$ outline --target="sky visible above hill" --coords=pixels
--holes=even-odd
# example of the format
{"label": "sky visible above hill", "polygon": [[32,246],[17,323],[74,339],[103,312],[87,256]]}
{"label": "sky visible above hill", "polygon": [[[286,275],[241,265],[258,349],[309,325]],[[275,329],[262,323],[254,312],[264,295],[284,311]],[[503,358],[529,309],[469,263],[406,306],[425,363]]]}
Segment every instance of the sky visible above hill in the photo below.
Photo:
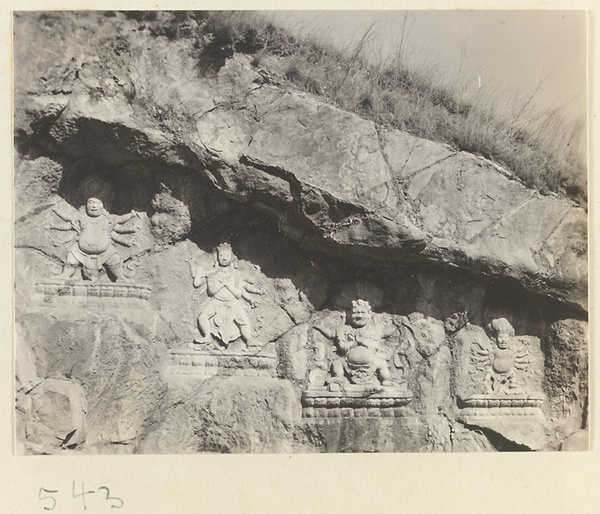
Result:
{"label": "sky visible above hill", "polygon": [[420,63],[449,83],[454,84],[468,97],[476,94],[486,88],[500,99],[512,99],[521,104],[531,98],[531,104],[541,110],[561,108],[570,118],[586,119],[586,16],[584,11],[431,11],[273,11],[268,14],[274,21],[299,34],[313,34],[321,40],[331,42],[341,47],[350,47],[357,42],[370,26],[374,26],[373,37],[369,49],[370,55],[374,60],[390,58],[401,45],[403,59],[419,67]]}

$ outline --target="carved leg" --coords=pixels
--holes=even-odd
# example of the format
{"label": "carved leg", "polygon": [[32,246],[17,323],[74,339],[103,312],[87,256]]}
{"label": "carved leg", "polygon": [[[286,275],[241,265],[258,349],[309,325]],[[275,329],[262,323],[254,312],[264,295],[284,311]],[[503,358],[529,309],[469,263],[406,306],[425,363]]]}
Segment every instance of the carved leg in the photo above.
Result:
{"label": "carved leg", "polygon": [[342,391],[346,382],[345,375],[344,365],[342,359],[337,359],[332,362],[330,368],[331,378],[325,382],[327,383],[329,391]]}
{"label": "carved leg", "polygon": [[201,313],[198,318],[197,323],[201,336],[202,337],[194,339],[194,343],[199,344],[206,344],[211,342],[210,334],[211,330],[211,325],[209,317],[205,314]]}
{"label": "carved leg", "polygon": [[383,362],[378,363],[376,370],[377,377],[383,386],[390,386],[394,385],[391,379],[391,373],[385,361],[381,361]]}
{"label": "carved leg", "polygon": [[252,337],[252,330],[250,325],[248,324],[244,325],[238,324],[238,326],[242,338],[248,347],[254,346],[258,346],[255,342]]}
{"label": "carved leg", "polygon": [[508,391],[509,394],[523,394],[523,389],[517,380],[516,374],[515,374],[514,370],[510,370],[508,374],[506,379]]}
{"label": "carved leg", "polygon": [[61,273],[57,275],[57,279],[62,280],[67,280],[71,279],[77,270],[79,266],[79,262],[74,256],[71,251],[69,252]]}
{"label": "carved leg", "polygon": [[58,275],[56,277],[57,279],[62,280],[67,280],[71,279],[77,270],[79,266],[71,265],[65,262],[62,272]]}
{"label": "carved leg", "polygon": [[490,372],[487,372],[485,376],[484,381],[487,395],[488,394],[493,394],[495,390],[494,383],[494,378]]}
{"label": "carved leg", "polygon": [[106,261],[105,265],[109,278],[114,282],[121,280],[122,281],[125,277],[122,268],[122,263],[119,255],[115,253]]}
{"label": "carved leg", "polygon": [[90,280],[94,282],[98,279],[99,273],[98,269],[92,268],[86,268],[86,266],[82,267],[82,276],[84,280]]}

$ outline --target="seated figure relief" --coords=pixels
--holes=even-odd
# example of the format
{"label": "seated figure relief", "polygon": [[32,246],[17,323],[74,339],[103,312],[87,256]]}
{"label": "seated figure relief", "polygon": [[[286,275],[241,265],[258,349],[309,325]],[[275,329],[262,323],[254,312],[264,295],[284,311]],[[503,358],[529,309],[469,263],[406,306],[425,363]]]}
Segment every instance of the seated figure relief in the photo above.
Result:
{"label": "seated figure relief", "polygon": [[360,299],[350,302],[344,319],[333,328],[324,323],[314,326],[315,333],[321,334],[330,344],[324,343],[322,337],[313,337],[311,341],[315,352],[314,362],[310,363],[309,382],[302,398],[304,417],[322,418],[327,417],[398,416],[405,415],[402,409],[413,397],[407,386],[405,374],[408,364],[398,339],[398,327],[385,316],[376,321],[367,301]]}
{"label": "seated figure relief", "polygon": [[543,390],[544,368],[544,358],[538,337],[521,335],[517,336],[511,323],[506,318],[498,318],[491,321],[484,329],[468,323],[453,336],[453,355],[456,367],[455,388],[459,410],[458,420],[466,424],[490,429],[510,440],[534,449],[543,447],[545,438],[544,413],[545,394]]}
{"label": "seated figure relief", "polygon": [[209,300],[204,307],[197,320],[200,337],[194,340],[193,346],[209,345],[214,342],[222,348],[228,348],[233,341],[241,338],[247,347],[255,347],[260,345],[253,336],[251,322],[244,302],[248,303],[252,309],[257,307],[257,301],[253,294],[262,294],[262,290],[254,285],[253,279],[237,269],[231,246],[227,243],[222,243],[216,249],[215,268],[206,274],[200,268],[193,266],[192,271],[194,287],[198,288],[205,283]]}
{"label": "seated figure relief", "polygon": [[346,383],[361,385],[374,384],[384,386],[392,386],[391,373],[387,361],[377,354],[381,347],[381,342],[384,337],[392,335],[392,332],[384,332],[372,322],[371,308],[368,302],[361,300],[351,301],[345,323],[332,330],[325,327],[313,327],[334,343],[338,357],[333,360],[330,367],[331,378],[326,381],[330,390],[341,390]]}
{"label": "seated figure relief", "polygon": [[65,231],[74,230],[77,234],[75,244],[70,248],[61,273],[56,277],[60,280],[67,280],[72,279],[77,271],[81,269],[83,279],[94,281],[98,279],[100,271],[104,268],[109,278],[114,282],[123,280],[125,276],[122,269],[122,259],[112,243],[114,242],[128,247],[134,244],[134,239],[127,240],[122,234],[132,234],[137,230],[135,226],[125,226],[131,219],[140,215],[134,210],[127,214],[120,216],[110,214],[105,209],[103,203],[100,199],[92,197],[88,199],[87,203],[71,216],[66,215],[56,210],[52,210],[62,221],[62,223],[49,224],[48,228]]}

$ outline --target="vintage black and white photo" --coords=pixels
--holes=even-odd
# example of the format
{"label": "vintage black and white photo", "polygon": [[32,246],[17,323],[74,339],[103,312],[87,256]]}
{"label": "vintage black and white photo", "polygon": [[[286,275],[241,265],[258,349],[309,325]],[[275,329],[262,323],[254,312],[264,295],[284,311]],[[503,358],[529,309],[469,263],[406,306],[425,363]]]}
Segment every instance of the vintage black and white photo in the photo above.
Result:
{"label": "vintage black and white photo", "polygon": [[17,455],[248,453],[475,452],[588,450],[588,342],[586,16],[581,11],[17,11],[13,13],[14,63],[15,429]]}

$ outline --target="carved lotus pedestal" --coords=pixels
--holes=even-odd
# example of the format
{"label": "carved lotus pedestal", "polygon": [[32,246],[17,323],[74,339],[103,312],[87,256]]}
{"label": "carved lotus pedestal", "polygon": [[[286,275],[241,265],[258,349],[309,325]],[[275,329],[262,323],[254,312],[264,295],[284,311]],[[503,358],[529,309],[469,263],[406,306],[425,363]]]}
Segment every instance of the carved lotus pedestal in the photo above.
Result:
{"label": "carved lotus pedestal", "polygon": [[205,379],[215,376],[274,377],[277,364],[277,355],[273,345],[246,348],[242,343],[238,344],[234,343],[226,349],[222,349],[215,345],[194,345],[175,348],[170,350],[166,370],[167,377],[172,378],[176,377]]}
{"label": "carved lotus pedestal", "polygon": [[393,386],[385,387],[345,384],[342,390],[332,392],[328,386],[310,388],[302,394],[303,417],[318,420],[333,418],[380,418],[385,417],[389,418],[406,416],[407,412],[405,406],[412,400],[413,394],[404,386]]}
{"label": "carved lotus pedestal", "polygon": [[458,418],[463,423],[468,426],[473,426],[494,431],[507,439],[525,447],[535,450],[543,448],[545,443],[544,416],[542,410],[544,399],[543,395],[510,395],[501,396],[485,395],[473,395],[463,400],[459,398],[458,404],[461,409]]}
{"label": "carved lotus pedestal", "polygon": [[128,307],[143,306],[151,293],[151,286],[144,284],[138,284],[127,281],[120,282],[71,280],[64,281],[48,280],[36,284],[35,292],[38,301],[54,304],[69,304],[90,306],[95,304],[105,306]]}
{"label": "carved lotus pedestal", "polygon": [[426,436],[426,428],[410,407],[413,395],[405,384],[388,386],[377,384],[358,384],[344,383],[341,390],[331,391],[329,385],[309,387],[301,396],[303,431],[311,437],[322,442],[321,452],[370,452],[393,451],[419,451],[421,443]]}
{"label": "carved lotus pedestal", "polygon": [[497,419],[498,417],[507,416],[511,418],[523,416],[528,417],[533,416],[542,417],[543,415],[541,408],[543,404],[544,398],[542,395],[515,395],[492,396],[488,395],[473,395],[466,399],[458,401],[460,412],[459,419],[467,423],[470,421],[477,422],[482,418],[486,418]]}

